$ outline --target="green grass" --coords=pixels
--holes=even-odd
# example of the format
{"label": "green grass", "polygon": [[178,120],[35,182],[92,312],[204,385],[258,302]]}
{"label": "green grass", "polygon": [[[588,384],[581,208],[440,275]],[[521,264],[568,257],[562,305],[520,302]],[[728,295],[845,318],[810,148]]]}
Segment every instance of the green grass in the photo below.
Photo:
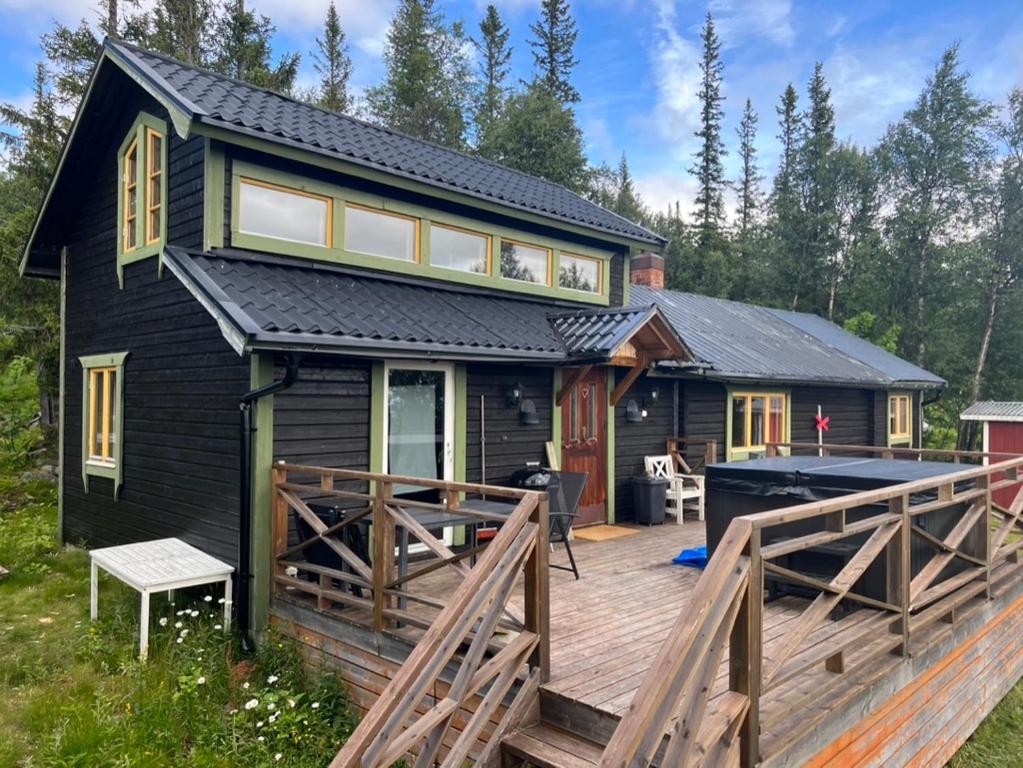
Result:
{"label": "green grass", "polygon": [[0,474],[0,562],[12,572],[0,585],[0,768],[47,766],[61,767],[200,766],[323,766],[335,753],[355,724],[339,680],[326,671],[310,676],[293,646],[281,638],[272,638],[253,659],[242,659],[235,641],[217,628],[221,617],[216,600],[178,598],[177,606],[154,598],[149,661],[137,661],[138,595],[109,577],[101,581],[100,620],[92,626],[88,613],[88,557],[82,550],[60,550],[55,543],[55,490],[48,482],[21,483]]}
{"label": "green grass", "polygon": [[988,716],[947,765],[951,768],[1016,768],[1023,765],[1023,682],[1016,685]]}

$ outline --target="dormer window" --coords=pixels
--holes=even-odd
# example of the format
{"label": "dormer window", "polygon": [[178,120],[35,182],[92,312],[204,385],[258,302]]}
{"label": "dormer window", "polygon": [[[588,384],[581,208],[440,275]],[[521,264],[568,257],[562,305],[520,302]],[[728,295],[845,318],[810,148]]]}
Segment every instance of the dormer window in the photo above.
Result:
{"label": "dormer window", "polygon": [[435,224],[431,226],[430,263],[435,266],[479,274],[489,274],[490,236],[468,230]]}
{"label": "dormer window", "polygon": [[123,266],[159,254],[164,243],[166,230],[167,159],[166,124],[147,114],[141,112],[122,143],[118,156],[118,204],[120,231],[117,241],[119,278],[123,283]]}
{"label": "dormer window", "polygon": [[386,211],[373,209],[349,203],[345,207],[345,250],[355,253],[413,262],[419,259],[419,219]]}
{"label": "dormer window", "polygon": [[239,231],[243,233],[318,246],[331,247],[332,198],[249,178],[241,178],[239,186]]}
{"label": "dormer window", "polygon": [[547,249],[506,240],[502,240],[501,247],[501,276],[509,279],[545,285],[550,285],[550,274],[551,251]]}
{"label": "dormer window", "polygon": [[560,256],[559,277],[559,284],[561,288],[592,293],[601,293],[602,262],[598,259],[561,252]]}

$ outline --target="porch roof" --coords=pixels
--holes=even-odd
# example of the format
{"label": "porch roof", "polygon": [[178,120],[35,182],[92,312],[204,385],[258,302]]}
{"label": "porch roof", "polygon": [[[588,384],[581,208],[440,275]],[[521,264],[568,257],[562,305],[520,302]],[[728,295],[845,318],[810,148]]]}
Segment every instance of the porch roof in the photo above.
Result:
{"label": "porch roof", "polygon": [[[508,297],[485,290],[367,272],[330,264],[231,250],[203,252],[168,245],[164,252],[165,264],[216,319],[225,337],[239,353],[262,349],[317,351],[375,357],[433,357],[446,359],[503,360],[568,364],[610,362],[617,352],[633,343],[642,347],[650,360],[673,356],[688,360],[685,348],[656,308],[569,311],[578,305]],[[591,333],[577,332],[590,327]]]}

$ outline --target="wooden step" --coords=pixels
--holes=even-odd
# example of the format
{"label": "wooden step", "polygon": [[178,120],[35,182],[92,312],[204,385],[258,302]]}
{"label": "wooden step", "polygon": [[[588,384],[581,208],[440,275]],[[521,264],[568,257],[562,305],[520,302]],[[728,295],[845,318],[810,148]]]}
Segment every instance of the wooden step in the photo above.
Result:
{"label": "wooden step", "polygon": [[548,724],[531,725],[507,736],[502,740],[502,749],[505,755],[521,760],[536,768],[592,768],[599,764],[603,749],[601,746]]}

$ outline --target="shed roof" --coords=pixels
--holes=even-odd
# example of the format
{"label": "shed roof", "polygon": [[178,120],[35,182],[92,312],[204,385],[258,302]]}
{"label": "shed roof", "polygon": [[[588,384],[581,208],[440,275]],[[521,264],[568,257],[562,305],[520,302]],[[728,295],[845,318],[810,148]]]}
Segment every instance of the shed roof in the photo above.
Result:
{"label": "shed roof", "polygon": [[963,411],[960,418],[965,421],[988,421],[1023,422],[1023,402],[1013,401],[982,401],[973,404]]}
{"label": "shed roof", "polygon": [[[851,335],[824,320],[817,322],[803,321],[803,315],[728,300],[635,285],[630,288],[630,302],[639,305],[656,304],[707,369],[706,375],[712,378],[784,383],[812,383],[881,388],[896,386],[927,388],[943,386],[945,382],[937,376],[888,354],[868,342],[854,343],[842,337]],[[884,356],[893,357],[901,366],[886,360],[883,366],[878,363]]]}
{"label": "shed roof", "polygon": [[652,305],[636,307],[622,307],[599,310],[585,310],[551,316],[550,320],[565,344],[567,356],[574,360],[610,358],[652,326],[657,328],[637,345],[650,349],[659,349],[664,357],[687,361],[692,361],[692,354],[671,324],[665,319],[659,309]]}
{"label": "shed roof", "polygon": [[664,238],[588,200],[562,186],[474,156],[302,102],[274,92],[191,66],[169,57],[119,41],[107,40],[103,45],[141,77],[153,83],[195,120],[232,131],[251,134],[272,142],[286,143],[321,152],[354,163],[522,210],[655,245],[664,244]]}

